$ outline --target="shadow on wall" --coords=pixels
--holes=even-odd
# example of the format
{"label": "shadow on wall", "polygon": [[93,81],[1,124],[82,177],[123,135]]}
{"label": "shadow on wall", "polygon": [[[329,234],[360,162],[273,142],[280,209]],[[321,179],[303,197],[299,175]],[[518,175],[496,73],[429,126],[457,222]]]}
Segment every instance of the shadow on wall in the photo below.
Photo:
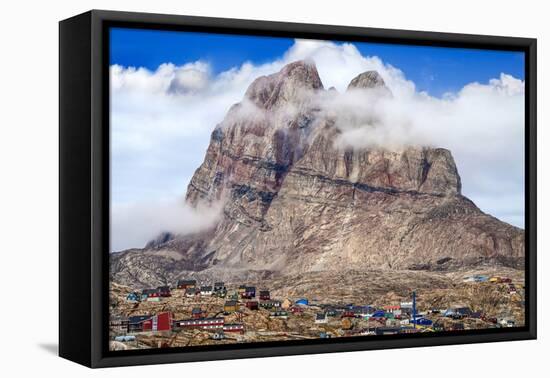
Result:
{"label": "shadow on wall", "polygon": [[41,349],[49,353],[57,356],[58,354],[58,344],[56,343],[41,343],[37,346]]}

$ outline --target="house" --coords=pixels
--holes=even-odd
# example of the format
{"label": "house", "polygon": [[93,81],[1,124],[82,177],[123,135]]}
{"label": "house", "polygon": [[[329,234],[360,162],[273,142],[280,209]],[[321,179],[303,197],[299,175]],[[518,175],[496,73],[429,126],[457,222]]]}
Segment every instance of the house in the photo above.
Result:
{"label": "house", "polygon": [[420,318],[413,319],[409,322],[412,324],[414,324],[422,326],[430,326],[434,323],[432,321],[426,318],[422,318],[422,317]]}
{"label": "house", "polygon": [[350,310],[346,310],[342,312],[341,317],[342,318],[354,318],[355,316],[355,315],[354,311]]}
{"label": "house", "polygon": [[253,310],[258,310],[259,306],[257,301],[247,301],[245,305],[248,309]]}
{"label": "house", "polygon": [[515,321],[513,320],[507,320],[506,323],[505,327],[515,327]]}
{"label": "house", "polygon": [[446,310],[443,314],[444,317],[453,317],[455,315],[456,311],[454,309],[450,308]]}
{"label": "house", "polygon": [[198,328],[208,330],[222,329],[224,325],[224,317],[216,317],[214,318],[188,319],[175,321],[174,324],[176,327],[185,328]]}
{"label": "house", "polygon": [[214,293],[217,293],[221,291],[226,291],[226,288],[224,282],[215,282],[214,285],[213,289]]}
{"label": "house", "polygon": [[259,295],[259,299],[262,300],[270,300],[270,294],[269,290],[260,290]]}
{"label": "house", "polygon": [[385,318],[385,311],[383,310],[378,310],[374,312],[370,315],[370,318]]}
{"label": "house", "polygon": [[168,286],[161,286],[157,288],[157,292],[159,293],[160,297],[169,297],[171,296],[170,287]]}
{"label": "house", "polygon": [[308,300],[304,298],[300,299],[298,299],[295,303],[298,305],[304,306],[308,306],[309,304]]}
{"label": "house", "polygon": [[319,324],[323,324],[328,322],[328,318],[326,314],[327,313],[317,313],[315,319],[315,323]]}
{"label": "house", "polygon": [[200,308],[196,307],[197,308],[193,308],[191,314],[192,318],[195,319],[203,318],[205,316],[205,312]]}
{"label": "house", "polygon": [[224,282],[215,282],[213,288],[213,294],[216,296],[221,298],[225,298],[227,294],[227,290],[225,286]]}
{"label": "house", "polygon": [[383,306],[384,311],[390,313],[394,313],[400,311],[401,307],[398,305],[385,305],[387,306]]}
{"label": "house", "polygon": [[489,279],[489,277],[484,275],[476,275],[474,276],[473,277],[475,282],[487,282]]}
{"label": "house", "polygon": [[196,286],[196,280],[178,280],[177,284],[177,288],[180,289],[184,290],[188,288],[195,288]]}
{"label": "house", "polygon": [[240,285],[237,291],[238,294],[240,295],[246,291],[246,285]]}
{"label": "house", "polygon": [[145,322],[151,319],[151,315],[143,315],[139,316],[132,316],[128,318],[128,332],[142,332],[144,329],[144,322]]}
{"label": "house", "polygon": [[481,320],[494,324],[497,324],[498,322],[497,318],[493,317],[487,317],[486,315],[482,315],[481,318]]}
{"label": "house", "polygon": [[383,324],[387,327],[400,327],[401,325],[399,320],[393,319],[386,319],[385,324]]}
{"label": "house", "polygon": [[501,277],[498,276],[494,276],[489,279],[489,282],[494,283],[501,283],[502,281]]}
{"label": "house", "polygon": [[203,296],[211,296],[213,292],[213,290],[212,286],[201,286],[200,290],[200,294]]}
{"label": "house", "polygon": [[455,319],[462,319],[470,316],[472,312],[469,308],[465,307],[455,307],[453,308],[447,309],[444,313],[444,317],[449,317]]}
{"label": "house", "polygon": [[271,300],[267,301],[261,301],[259,304],[260,307],[268,309],[281,307],[281,302],[276,300]]}
{"label": "house", "polygon": [[478,283],[481,282],[485,282],[489,280],[489,277],[484,275],[474,275],[472,276],[468,276],[463,278],[463,282],[467,283],[470,282],[474,282]]}
{"label": "house", "polygon": [[129,319],[121,316],[111,317],[109,324],[109,329],[112,331],[123,333],[128,333]]}
{"label": "house", "polygon": [[141,300],[144,301],[160,301],[160,294],[157,289],[144,289],[143,291],[142,289]]}
{"label": "house", "polygon": [[456,313],[462,317],[462,318],[469,317],[472,313],[471,309],[470,309],[467,307],[459,307],[455,309]]}
{"label": "house", "polygon": [[225,338],[223,331],[219,332],[220,331],[216,332],[211,335],[211,339],[216,340],[221,340]]}
{"label": "house", "polygon": [[223,327],[223,331],[226,332],[235,332],[243,334],[244,332],[244,325],[241,323],[234,323],[230,324],[224,324]]}
{"label": "house", "polygon": [[295,315],[302,315],[304,310],[302,309],[304,308],[296,306],[291,308],[291,312]]}
{"label": "house", "polygon": [[152,331],[170,331],[172,328],[172,320],[173,320],[171,312],[164,312],[156,315],[152,317],[151,322],[152,320]]}
{"label": "house", "polygon": [[133,316],[128,319],[128,331],[131,332],[160,331],[167,331],[171,330],[172,326],[172,316],[171,312],[165,312],[152,316],[148,315],[142,316]]}
{"label": "house", "polygon": [[483,315],[482,312],[478,311],[474,312],[472,312],[470,316],[470,318],[475,319],[481,319]]}
{"label": "house", "polygon": [[275,311],[270,312],[270,317],[274,318],[278,318],[287,319],[288,317],[288,312],[286,311],[277,310]]}
{"label": "house", "polygon": [[132,292],[127,295],[126,300],[129,302],[139,302],[141,300],[141,296],[137,293],[136,292]]}
{"label": "house", "polygon": [[124,342],[131,342],[136,340],[136,337],[133,335],[119,335],[114,338],[115,341]]}
{"label": "house", "polygon": [[369,315],[372,312],[369,307],[357,306],[351,306],[348,311],[352,312],[354,316],[354,317],[359,318]]}
{"label": "house", "polygon": [[245,287],[244,291],[240,292],[241,298],[246,299],[251,299],[255,297],[256,295],[256,288],[254,287],[247,287],[249,286]]}
{"label": "house", "polygon": [[195,296],[200,294],[200,290],[193,287],[194,288],[188,287],[190,288],[185,289],[185,296],[190,298],[195,297]]}
{"label": "house", "polygon": [[233,301],[233,300],[231,301],[226,301],[224,305],[224,313],[228,314],[234,312],[238,311],[239,307],[239,305],[237,301]]}
{"label": "house", "polygon": [[[336,309],[330,308],[331,309],[326,309],[326,311],[325,311],[328,317],[334,317],[338,315],[338,311]],[[300,308],[299,306],[298,308]]]}
{"label": "house", "polygon": [[222,289],[217,291],[214,291],[213,295],[220,298],[225,298],[227,294],[227,289],[225,288]]}

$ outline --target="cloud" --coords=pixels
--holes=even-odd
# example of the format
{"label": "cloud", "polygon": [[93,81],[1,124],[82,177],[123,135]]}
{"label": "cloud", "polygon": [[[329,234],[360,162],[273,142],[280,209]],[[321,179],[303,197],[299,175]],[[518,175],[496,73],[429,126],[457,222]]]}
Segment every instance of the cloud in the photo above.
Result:
{"label": "cloud", "polygon": [[111,211],[111,251],[118,251],[133,247],[141,248],[149,241],[162,232],[169,232],[175,234],[188,234],[202,231],[214,226],[220,220],[224,202],[220,201],[209,205],[202,205],[194,208],[185,203],[183,197],[178,199],[143,203],[136,203],[121,205],[114,204]]}
{"label": "cloud", "polygon": [[442,98],[434,98],[424,93],[410,92],[403,88],[398,96],[386,97],[367,91],[357,91],[345,93],[323,100],[323,107],[335,120],[342,133],[336,143],[343,147],[364,148],[376,146],[391,148],[400,148],[407,145],[419,145],[448,148],[453,154],[463,183],[463,193],[470,198],[483,210],[515,225],[523,227],[524,179],[524,82],[502,73],[499,78],[490,80],[487,84],[474,83],[467,85],[459,93],[447,94]]}
{"label": "cloud", "polygon": [[[524,82],[509,75],[502,74],[486,83],[470,83],[456,93],[449,93],[438,99],[417,90],[414,83],[406,78],[403,72],[374,56],[363,56],[353,44],[306,40],[296,40],[292,47],[281,57],[267,63],[256,65],[249,62],[214,75],[210,62],[201,60],[179,66],[169,63],[162,64],[154,71],[143,68],[111,66],[111,84],[112,202],[117,209],[149,208],[151,203],[168,203],[182,196],[196,168],[202,163],[212,130],[220,123],[231,106],[241,101],[247,88],[257,77],[278,72],[285,64],[301,59],[314,60],[325,88],[335,87],[340,95],[327,94],[320,97],[325,111],[337,116],[338,126],[344,131],[338,143],[359,148],[370,145],[398,146],[406,143],[425,144],[451,149],[463,181],[463,193],[470,198],[483,210],[513,224],[523,226],[523,200],[518,207],[518,201],[524,197]],[[347,86],[356,75],[369,70],[377,70],[393,93],[393,98],[380,98],[363,93],[345,93]],[[138,246],[127,231],[127,244],[121,241],[119,245],[125,247]],[[129,229],[137,217],[125,218]],[[125,216],[121,210],[113,214],[113,219]]]}

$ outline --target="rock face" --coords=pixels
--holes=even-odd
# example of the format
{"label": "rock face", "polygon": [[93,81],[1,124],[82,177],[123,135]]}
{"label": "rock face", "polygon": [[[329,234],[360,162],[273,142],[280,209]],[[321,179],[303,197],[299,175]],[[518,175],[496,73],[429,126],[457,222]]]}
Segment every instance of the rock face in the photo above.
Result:
{"label": "rock face", "polygon": [[[315,100],[319,94],[338,93],[325,90],[313,63],[300,61],[286,66],[278,73],[256,79],[249,87],[242,102],[234,105],[220,124],[215,128],[203,163],[196,171],[187,189],[187,203],[194,205],[224,201],[223,213],[215,227],[198,234],[161,236],[142,250],[131,250],[111,255],[111,279],[127,283],[137,276],[141,277],[139,281],[155,283],[175,279],[191,271],[246,272],[258,271],[284,275],[308,272],[381,269],[402,270],[445,270],[485,264],[497,264],[521,268],[524,262],[524,232],[482,212],[461,193],[461,180],[451,152],[442,148],[412,146],[390,150],[381,148],[355,149],[338,147],[334,142],[342,132]],[[351,80],[348,90],[381,91],[380,95],[391,93],[378,73],[370,70]]]}
{"label": "rock face", "polygon": [[383,79],[377,71],[368,71],[359,75],[352,80],[348,86],[348,90],[356,88],[361,88],[365,89],[370,88],[386,87],[385,83]]}

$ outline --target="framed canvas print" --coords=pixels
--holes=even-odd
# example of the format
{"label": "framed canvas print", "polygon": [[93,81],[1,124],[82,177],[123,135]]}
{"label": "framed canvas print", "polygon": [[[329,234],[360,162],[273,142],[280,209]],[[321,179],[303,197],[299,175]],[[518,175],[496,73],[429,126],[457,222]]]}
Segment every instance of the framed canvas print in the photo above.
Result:
{"label": "framed canvas print", "polygon": [[92,11],[60,22],[60,356],[91,367],[161,363],[528,339],[536,338],[536,40],[532,39],[102,11]]}

